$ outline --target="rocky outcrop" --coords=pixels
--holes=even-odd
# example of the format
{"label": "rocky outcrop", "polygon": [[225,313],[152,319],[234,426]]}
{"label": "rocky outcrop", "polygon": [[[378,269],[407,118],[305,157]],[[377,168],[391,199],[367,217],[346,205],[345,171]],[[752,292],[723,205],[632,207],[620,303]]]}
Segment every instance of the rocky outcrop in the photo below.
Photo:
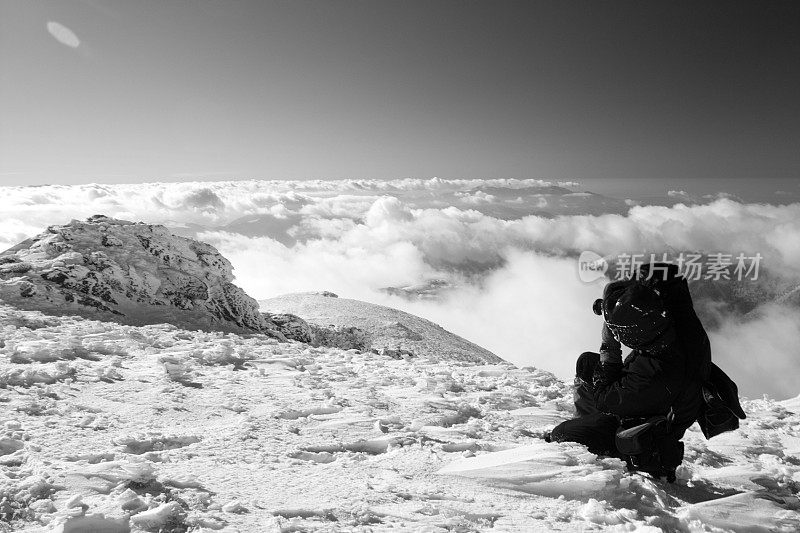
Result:
{"label": "rocky outcrop", "polygon": [[216,330],[243,333],[264,333],[283,340],[288,337],[309,342],[311,329],[301,318],[261,313],[257,302],[233,283],[232,266],[215,248],[207,244],[171,234],[164,226],[130,222],[97,215],[84,222],[75,220],[67,224],[49,227],[44,233],[23,242],[0,254],[0,299],[23,309],[39,310],[49,314],[69,314],[133,325],[167,322],[186,329]]}
{"label": "rocky outcrop", "polygon": [[285,313],[277,314],[263,313],[271,322],[275,324],[278,329],[286,338],[306,343],[312,343],[315,337],[312,327],[304,320],[296,315]]}
{"label": "rocky outcrop", "polygon": [[448,291],[454,289],[453,284],[445,280],[437,279],[431,279],[422,283],[400,287],[386,287],[381,289],[381,291],[393,296],[398,296],[410,300],[436,300]]}
{"label": "rocky outcrop", "polygon": [[366,332],[359,328],[352,326],[339,326],[333,325],[323,326],[315,324],[310,324],[311,331],[314,333],[310,343],[315,346],[337,347],[345,350],[354,349],[361,351],[369,350],[371,346],[371,338]]}

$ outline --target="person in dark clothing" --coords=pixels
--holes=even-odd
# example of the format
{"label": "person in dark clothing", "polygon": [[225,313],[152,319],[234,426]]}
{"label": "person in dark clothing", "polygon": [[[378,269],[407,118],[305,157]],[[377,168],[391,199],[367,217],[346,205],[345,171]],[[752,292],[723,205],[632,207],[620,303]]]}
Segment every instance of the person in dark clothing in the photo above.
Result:
{"label": "person in dark clothing", "polygon": [[[675,265],[658,265],[663,273],[657,277],[645,264],[634,279],[611,282],[605,287],[601,306],[604,319],[599,353],[585,352],[578,359],[576,366],[576,391],[575,404],[578,417],[561,423],[552,430],[548,440],[577,442],[585,445],[594,453],[625,458],[631,468],[647,471],[656,476],[666,475],[669,480],[674,480],[674,470],[682,461],[683,445],[680,441],[685,431],[699,416],[702,402],[701,385],[707,375],[710,364],[710,345],[706,333],[694,311],[686,280],[678,275]],[[640,458],[624,456],[618,452],[615,437],[620,428],[628,428],[660,415],[666,420],[653,429],[648,462],[637,464]],[[633,349],[623,363],[622,344]]]}

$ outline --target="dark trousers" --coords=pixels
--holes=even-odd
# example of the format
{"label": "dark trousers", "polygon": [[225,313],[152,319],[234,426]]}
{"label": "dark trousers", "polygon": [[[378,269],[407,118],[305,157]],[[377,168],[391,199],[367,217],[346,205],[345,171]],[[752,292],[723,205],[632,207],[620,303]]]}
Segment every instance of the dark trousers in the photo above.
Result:
{"label": "dark trousers", "polygon": [[592,392],[592,376],[596,367],[599,363],[599,354],[592,352],[584,352],[578,359],[576,366],[576,383],[575,406],[578,414],[578,418],[566,421],[558,425],[551,431],[550,440],[554,442],[575,442],[586,445],[590,452],[600,455],[616,456],[615,434],[619,426],[619,419],[615,416],[601,413],[595,405]]}

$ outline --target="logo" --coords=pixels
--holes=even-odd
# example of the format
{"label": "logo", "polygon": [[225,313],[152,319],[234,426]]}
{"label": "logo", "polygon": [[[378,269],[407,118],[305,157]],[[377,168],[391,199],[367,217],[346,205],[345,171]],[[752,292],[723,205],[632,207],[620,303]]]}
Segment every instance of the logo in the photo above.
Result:
{"label": "logo", "polygon": [[578,261],[578,274],[581,280],[586,283],[591,283],[600,279],[604,279],[609,266],[607,261],[603,257],[596,253],[591,251],[585,251],[580,254]]}

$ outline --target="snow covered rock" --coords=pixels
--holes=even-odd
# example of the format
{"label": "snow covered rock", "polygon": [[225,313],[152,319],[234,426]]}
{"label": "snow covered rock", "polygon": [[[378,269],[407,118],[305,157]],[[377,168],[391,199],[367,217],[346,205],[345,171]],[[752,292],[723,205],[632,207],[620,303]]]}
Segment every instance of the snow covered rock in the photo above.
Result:
{"label": "snow covered rock", "polygon": [[295,315],[286,313],[280,314],[275,314],[265,313],[268,317],[285,337],[299,342],[310,343],[314,339],[314,334],[310,325],[303,319]]}
{"label": "snow covered rock", "polygon": [[60,315],[68,314],[132,325],[141,325],[166,322],[188,329],[215,330],[244,333],[261,332],[283,339],[282,329],[288,330],[290,337],[303,336],[304,326],[300,318],[282,322],[281,327],[260,311],[257,302],[233,283],[232,266],[216,249],[207,244],[171,234],[164,226],[130,222],[97,215],[84,222],[75,220],[65,225],[51,226],[43,233],[25,241],[0,254],[0,299],[20,308]]}
{"label": "snow covered rock", "polygon": [[347,350],[352,349],[363,351],[368,350],[372,344],[369,335],[361,329],[353,326],[338,326],[330,325],[326,327],[315,324],[310,325],[313,337],[311,343],[316,346],[322,346],[335,347]]}

